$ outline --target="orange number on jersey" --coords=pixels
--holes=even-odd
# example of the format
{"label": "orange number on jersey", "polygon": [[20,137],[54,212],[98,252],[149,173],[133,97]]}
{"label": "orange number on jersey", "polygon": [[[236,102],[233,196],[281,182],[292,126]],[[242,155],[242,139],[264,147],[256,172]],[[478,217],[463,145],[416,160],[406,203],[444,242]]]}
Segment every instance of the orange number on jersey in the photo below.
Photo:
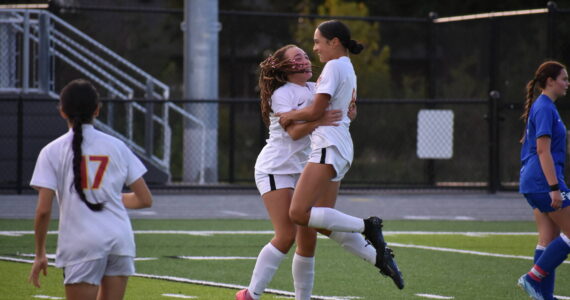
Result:
{"label": "orange number on jersey", "polygon": [[[107,167],[109,162],[109,156],[99,156],[93,155],[95,156],[83,156],[81,166],[82,188],[85,189],[98,189],[100,186]],[[87,166],[88,162],[99,162],[95,175],[95,177],[90,188],[88,185],[88,177]]]}

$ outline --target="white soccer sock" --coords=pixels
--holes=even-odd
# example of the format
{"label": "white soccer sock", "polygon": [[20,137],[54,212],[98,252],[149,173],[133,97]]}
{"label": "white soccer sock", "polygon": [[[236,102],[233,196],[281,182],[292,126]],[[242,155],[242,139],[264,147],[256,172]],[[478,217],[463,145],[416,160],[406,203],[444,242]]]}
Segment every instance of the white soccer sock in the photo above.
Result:
{"label": "white soccer sock", "polygon": [[259,299],[271,280],[278,268],[280,264],[286,255],[280,251],[270,243],[269,243],[263,247],[258,256],[256,262],[248,289],[251,296],[255,299]]}
{"label": "white soccer sock", "polygon": [[314,257],[305,257],[298,255],[296,252],[293,258],[292,268],[292,272],[294,281],[295,295],[295,300],[310,300],[313,288],[314,282],[314,267],[315,261]]}
{"label": "white soccer sock", "polygon": [[331,231],[350,232],[359,232],[359,233],[364,231],[364,223],[363,219],[354,217],[343,213],[335,209],[326,207],[312,207],[308,224],[309,227],[327,229]]}
{"label": "white soccer sock", "polygon": [[354,255],[355,255],[374,265],[376,262],[376,255],[377,253],[375,249],[371,244],[366,241],[363,235],[359,233],[339,232],[332,232],[329,237],[336,242],[343,248]]}
{"label": "white soccer sock", "polygon": [[570,238],[563,233],[560,233],[560,236],[567,245],[570,246]]}

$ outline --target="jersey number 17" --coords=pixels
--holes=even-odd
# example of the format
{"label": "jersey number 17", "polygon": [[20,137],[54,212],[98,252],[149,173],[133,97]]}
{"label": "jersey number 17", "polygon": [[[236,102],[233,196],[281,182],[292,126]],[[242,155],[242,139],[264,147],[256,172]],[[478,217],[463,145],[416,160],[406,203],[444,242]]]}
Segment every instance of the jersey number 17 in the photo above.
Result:
{"label": "jersey number 17", "polygon": [[[81,169],[82,189],[98,189],[100,186],[105,173],[109,162],[109,156],[91,155],[82,155]],[[95,179],[94,177],[93,181],[90,187],[89,185],[89,176],[87,171],[91,165],[96,164]]]}

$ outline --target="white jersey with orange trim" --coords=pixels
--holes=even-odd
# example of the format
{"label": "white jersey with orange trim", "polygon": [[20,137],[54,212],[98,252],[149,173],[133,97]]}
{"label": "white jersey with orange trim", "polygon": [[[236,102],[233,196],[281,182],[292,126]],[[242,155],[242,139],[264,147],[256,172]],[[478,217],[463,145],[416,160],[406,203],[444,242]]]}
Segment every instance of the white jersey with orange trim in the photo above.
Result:
{"label": "white jersey with orange trim", "polygon": [[310,137],[306,136],[296,140],[292,139],[279,123],[279,118],[274,115],[274,113],[282,113],[301,109],[309,105],[313,100],[315,89],[315,82],[307,82],[304,86],[289,82],[275,90],[271,97],[271,106],[272,112],[270,115],[269,138],[266,140],[266,144],[258,156],[254,170],[268,174],[296,174],[301,173],[308,158],[310,151]]}
{"label": "white jersey with orange trim", "polygon": [[330,102],[327,110],[341,110],[342,120],[338,122],[338,126],[320,126],[315,129],[311,135],[311,145],[312,149],[319,149],[334,146],[338,149],[341,156],[351,165],[353,158],[353,145],[351,136],[349,130],[351,120],[348,116],[348,110],[351,102],[356,100],[357,81],[353,66],[350,60],[346,55],[342,57],[328,61],[325,66],[317,81],[316,90],[316,94],[327,94],[331,96]]}
{"label": "white jersey with orange trim", "polygon": [[91,125],[83,125],[82,147],[83,181],[84,191],[88,201],[94,203],[104,202],[103,211],[92,211],[81,200],[74,186],[72,139],[74,134],[72,129],[43,148],[38,157],[30,185],[35,188],[47,188],[55,191],[59,206],[59,230],[56,259],[56,266],[61,267],[100,258],[108,255],[135,256],[135,247],[133,231],[126,209],[122,202],[122,191],[125,184],[130,185],[146,172],[145,166],[122,141],[97,130]]}

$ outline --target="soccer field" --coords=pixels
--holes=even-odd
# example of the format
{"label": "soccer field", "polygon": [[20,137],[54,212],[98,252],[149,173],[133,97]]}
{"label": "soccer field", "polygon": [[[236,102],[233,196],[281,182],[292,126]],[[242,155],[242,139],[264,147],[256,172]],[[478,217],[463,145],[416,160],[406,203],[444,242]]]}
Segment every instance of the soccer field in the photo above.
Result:
{"label": "soccer field", "polygon": [[[530,222],[425,221],[387,221],[385,226],[386,238],[395,251],[397,260],[404,274],[406,285],[405,290],[398,290],[390,280],[380,275],[374,267],[342,250],[337,244],[325,238],[319,239],[316,258],[315,299],[528,299],[516,285],[516,279],[530,268],[536,239],[534,224]],[[265,220],[133,220],[138,258],[136,265],[138,276],[130,279],[126,299],[232,299],[237,290],[247,285],[259,250],[271,238],[271,224]],[[61,270],[51,267],[47,277],[42,277],[42,289],[37,289],[25,282],[31,265],[21,262],[32,261],[33,245],[32,220],[0,220],[0,254],[4,260],[0,262],[0,299],[64,299]],[[272,292],[264,295],[261,299],[283,299],[292,293],[291,264],[292,253],[288,254],[270,285]],[[561,299],[570,299],[570,285],[564,284],[570,275],[569,260],[558,269],[558,283],[555,293]],[[48,236],[48,253],[55,253],[56,232]],[[56,230],[56,221],[51,223],[51,230]]]}

